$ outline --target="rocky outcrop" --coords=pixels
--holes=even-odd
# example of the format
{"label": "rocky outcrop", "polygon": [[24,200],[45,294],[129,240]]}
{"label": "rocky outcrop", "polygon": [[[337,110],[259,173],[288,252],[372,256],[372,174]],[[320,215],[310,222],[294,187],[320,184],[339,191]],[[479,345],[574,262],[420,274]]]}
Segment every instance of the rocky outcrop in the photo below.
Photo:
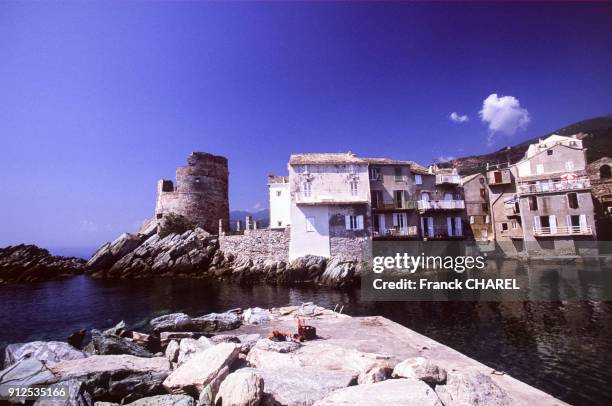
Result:
{"label": "rocky outcrop", "polygon": [[[350,285],[356,282],[358,265],[351,261],[332,260],[328,262],[325,258],[311,255],[299,258],[290,262],[273,255],[237,255],[233,252],[224,252],[220,247],[219,238],[211,235],[199,228],[179,234],[170,234],[162,238],[155,232],[155,228],[150,227],[136,235],[125,233],[112,242],[101,247],[87,263],[88,272],[97,277],[116,278],[139,278],[185,276],[228,280],[242,284],[259,283],[282,284],[307,283],[338,287]],[[260,313],[252,317],[263,317]]]}
{"label": "rocky outcrop", "polygon": [[509,406],[515,404],[504,390],[495,383],[491,377],[480,372],[467,369],[468,370],[452,372],[448,374],[446,385],[436,385],[435,390],[439,397],[445,405],[462,406],[481,405],[494,406]]}
{"label": "rocky outcrop", "polygon": [[22,245],[10,246],[0,249],[0,284],[7,283],[30,282],[40,281],[82,273],[85,269],[85,260],[73,257],[52,256],[48,250],[40,248],[34,245]]}
{"label": "rocky outcrop", "polygon": [[251,371],[247,371],[243,369],[230,374],[222,381],[215,399],[215,404],[226,406],[259,406],[263,395],[264,381],[258,374]]}
{"label": "rocky outcrop", "polygon": [[44,342],[42,341],[33,341],[35,342],[10,344],[5,348],[4,369],[14,364],[25,359],[32,358],[49,364],[66,360],[85,358],[87,355],[68,344],[63,342],[55,341]]}
{"label": "rocky outcrop", "polygon": [[423,357],[414,357],[405,360],[395,366],[393,370],[393,376],[403,378],[413,378],[418,379],[433,385],[442,384],[446,381],[447,373],[443,368],[434,363],[434,362]]}

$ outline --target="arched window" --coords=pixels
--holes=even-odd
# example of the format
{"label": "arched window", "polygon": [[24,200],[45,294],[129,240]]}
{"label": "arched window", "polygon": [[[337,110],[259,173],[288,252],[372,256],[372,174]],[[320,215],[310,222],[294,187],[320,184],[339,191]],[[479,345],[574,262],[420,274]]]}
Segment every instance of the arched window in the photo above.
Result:
{"label": "arched window", "polygon": [[599,171],[600,175],[600,179],[604,179],[611,178],[612,176],[612,171],[610,166],[608,165],[604,165],[602,166],[601,166]]}
{"label": "arched window", "polygon": [[425,201],[429,201],[430,199],[430,194],[427,192],[422,192],[421,195],[421,200]]}

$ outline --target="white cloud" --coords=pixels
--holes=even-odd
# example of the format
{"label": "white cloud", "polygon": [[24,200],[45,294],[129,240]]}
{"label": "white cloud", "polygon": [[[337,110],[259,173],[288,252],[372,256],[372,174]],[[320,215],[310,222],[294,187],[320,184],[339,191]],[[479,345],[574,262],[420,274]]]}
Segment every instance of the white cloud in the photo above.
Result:
{"label": "white cloud", "polygon": [[259,203],[254,204],[251,208],[250,210],[253,211],[258,211],[262,209],[263,207],[263,205],[262,204],[258,202]]}
{"label": "white cloud", "polygon": [[463,123],[469,121],[469,117],[466,115],[460,115],[456,112],[452,112],[449,117],[451,121],[459,123]]}
{"label": "white cloud", "polygon": [[438,163],[445,163],[453,160],[457,158],[454,156],[440,156],[434,160]]}
{"label": "white cloud", "polygon": [[492,138],[495,133],[500,133],[508,135],[513,135],[518,131],[525,128],[530,121],[529,113],[526,109],[521,108],[519,100],[512,96],[505,96],[499,97],[495,92],[484,99],[482,109],[479,114],[483,122],[487,123],[490,132],[489,139],[489,143],[492,143]]}

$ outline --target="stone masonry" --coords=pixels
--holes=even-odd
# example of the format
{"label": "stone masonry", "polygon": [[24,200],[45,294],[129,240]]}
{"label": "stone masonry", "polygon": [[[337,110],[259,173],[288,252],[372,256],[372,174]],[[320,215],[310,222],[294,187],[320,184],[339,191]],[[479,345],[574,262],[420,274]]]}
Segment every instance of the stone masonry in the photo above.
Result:
{"label": "stone masonry", "polygon": [[231,254],[237,257],[247,257],[254,260],[258,259],[280,261],[288,261],[289,244],[290,234],[289,228],[284,229],[250,229],[244,230],[244,234],[234,235],[223,235],[219,236],[219,248],[225,255]]}

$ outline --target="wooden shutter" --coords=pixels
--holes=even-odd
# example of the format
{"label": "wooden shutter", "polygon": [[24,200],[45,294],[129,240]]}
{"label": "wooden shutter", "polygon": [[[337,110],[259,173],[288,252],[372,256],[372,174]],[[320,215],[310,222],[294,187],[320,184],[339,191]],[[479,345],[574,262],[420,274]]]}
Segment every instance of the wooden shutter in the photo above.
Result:
{"label": "wooden shutter", "polygon": [[555,215],[551,215],[550,214],[549,219],[551,234],[555,234],[557,231],[557,220]]}
{"label": "wooden shutter", "polygon": [[455,217],[455,232],[456,236],[462,236],[462,224],[461,217]]}
{"label": "wooden shutter", "polygon": [[350,215],[345,215],[345,224],[346,230],[350,230],[351,228],[350,219]]}
{"label": "wooden shutter", "polygon": [[364,216],[362,215],[358,215],[357,218],[357,229],[359,230],[363,230],[364,226]]}
{"label": "wooden shutter", "polygon": [[448,236],[453,236],[452,219],[451,217],[447,217],[447,230]]}

